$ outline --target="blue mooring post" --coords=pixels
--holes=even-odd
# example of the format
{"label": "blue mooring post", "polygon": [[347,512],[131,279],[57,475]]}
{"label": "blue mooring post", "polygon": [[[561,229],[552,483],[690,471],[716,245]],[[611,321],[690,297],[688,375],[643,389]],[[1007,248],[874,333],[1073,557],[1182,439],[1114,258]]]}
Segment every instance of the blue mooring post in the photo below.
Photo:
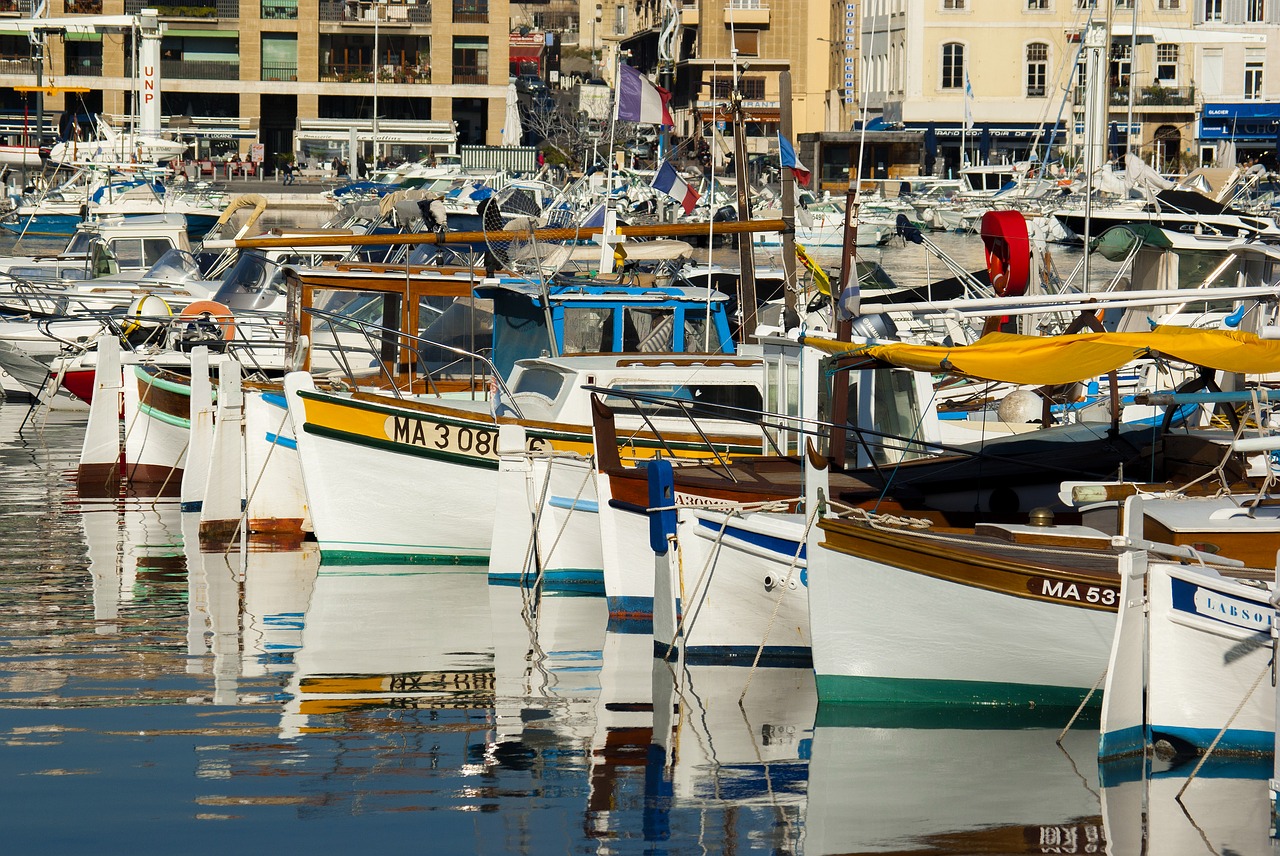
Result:
{"label": "blue mooring post", "polygon": [[649,507],[650,539],[652,548],[655,554],[661,556],[668,552],[668,536],[674,536],[676,532],[677,518],[674,506],[674,483],[672,466],[669,461],[662,459],[655,459],[648,462]]}

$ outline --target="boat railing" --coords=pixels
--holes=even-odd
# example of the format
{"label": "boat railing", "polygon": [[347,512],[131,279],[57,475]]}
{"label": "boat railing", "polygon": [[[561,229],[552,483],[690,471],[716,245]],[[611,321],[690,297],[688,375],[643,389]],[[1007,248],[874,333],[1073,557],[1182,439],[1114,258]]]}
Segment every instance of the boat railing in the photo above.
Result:
{"label": "boat railing", "polygon": [[[396,398],[403,399],[405,395],[397,376],[388,365],[406,366],[409,378],[408,389],[412,390],[415,374],[423,380],[429,393],[441,395],[440,380],[457,367],[467,364],[471,388],[476,390],[478,381],[484,381],[491,395],[498,394],[518,418],[525,418],[501,375],[491,360],[482,354],[353,317],[309,307],[303,309],[306,313],[319,320],[332,331],[336,357],[341,364],[340,369],[351,381],[359,381],[361,373],[352,369],[351,354],[356,353],[372,356],[387,387]],[[337,327],[359,332],[368,348],[352,348],[351,344],[337,335]],[[429,371],[427,350],[444,352],[457,357]],[[476,361],[483,365],[484,371],[478,374],[473,370]],[[390,361],[385,357],[389,350],[396,352],[396,357]],[[399,352],[407,352],[411,359],[401,360]]]}

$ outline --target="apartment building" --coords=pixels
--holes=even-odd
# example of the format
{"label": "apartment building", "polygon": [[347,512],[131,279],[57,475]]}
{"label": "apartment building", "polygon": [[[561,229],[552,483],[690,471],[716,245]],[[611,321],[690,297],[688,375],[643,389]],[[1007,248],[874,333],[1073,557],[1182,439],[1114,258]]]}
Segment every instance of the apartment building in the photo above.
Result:
{"label": "apartment building", "polygon": [[[952,175],[964,164],[1067,156],[1083,142],[1085,99],[1089,85],[1106,86],[1108,134],[1112,151],[1131,148],[1159,168],[1174,171],[1199,163],[1232,159],[1238,151],[1275,150],[1280,119],[1280,79],[1266,73],[1280,47],[1271,37],[1280,25],[1280,1],[1267,0],[867,0],[861,20],[861,61],[866,87],[863,105],[870,128],[930,134],[934,151],[921,153],[921,168]],[[1092,85],[1086,76],[1082,35],[1092,24],[1105,27],[1104,73]],[[875,156],[867,159],[869,170],[877,167]]]}
{"label": "apartment building", "polygon": [[[854,86],[844,87],[846,13],[853,21],[855,2],[818,3],[807,0],[683,0],[674,40],[676,51],[671,63],[660,62],[658,44],[665,24],[658,4],[632,6],[632,15],[639,11],[628,34],[605,46],[610,70],[621,54],[630,64],[656,75],[673,94],[671,105],[678,138],[724,140],[715,147],[718,152],[728,151],[735,128],[727,111],[736,73],[747,120],[743,126],[749,153],[776,152],[781,112],[779,73],[791,71],[793,132],[797,134],[845,128]],[[615,12],[614,23],[621,29],[623,12]]]}
{"label": "apartment building", "polygon": [[[187,0],[181,5],[128,0],[50,0],[48,17],[93,20],[94,16],[135,15],[144,8],[156,8],[165,27],[161,65],[161,108],[165,125],[192,139],[202,156],[249,151],[250,143],[263,142],[268,157],[293,150],[295,131],[309,124],[333,129],[331,151],[346,152],[343,142],[355,136],[360,153],[372,157],[374,125],[378,125],[378,153],[411,158],[436,148],[455,126],[458,143],[499,144],[509,83],[509,0]],[[134,112],[134,38],[128,31],[106,30],[99,33],[49,33],[40,80],[54,88],[42,98],[47,116],[66,111],[126,116]],[[17,92],[12,87],[34,85],[37,70],[26,34],[4,28],[4,17],[30,17],[32,0],[9,0],[0,16],[0,107],[10,116],[35,118],[38,94]]]}

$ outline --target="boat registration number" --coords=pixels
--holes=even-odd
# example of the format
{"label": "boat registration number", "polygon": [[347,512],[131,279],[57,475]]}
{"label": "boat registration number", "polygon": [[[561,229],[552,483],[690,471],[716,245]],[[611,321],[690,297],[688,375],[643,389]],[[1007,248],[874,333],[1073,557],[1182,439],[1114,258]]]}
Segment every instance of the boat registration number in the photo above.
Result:
{"label": "boat registration number", "polygon": [[1078,583],[1062,580],[1034,577],[1028,580],[1027,587],[1029,592],[1034,595],[1062,602],[1075,603],[1108,607],[1118,607],[1120,592],[1118,587]]}
{"label": "boat registration number", "polygon": [[[497,431],[461,425],[428,422],[401,417],[392,417],[387,428],[388,437],[394,442],[456,454],[497,459]],[[548,451],[551,445],[545,438],[531,437],[526,440],[526,448],[530,451]]]}

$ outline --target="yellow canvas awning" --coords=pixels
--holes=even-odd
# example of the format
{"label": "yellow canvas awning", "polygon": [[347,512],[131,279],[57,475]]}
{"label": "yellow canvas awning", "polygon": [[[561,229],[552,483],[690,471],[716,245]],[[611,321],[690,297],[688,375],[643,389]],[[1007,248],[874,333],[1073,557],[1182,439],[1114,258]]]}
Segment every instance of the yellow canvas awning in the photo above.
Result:
{"label": "yellow canvas awning", "polygon": [[1261,340],[1253,334],[1235,331],[1203,330],[1178,327],[1160,327],[1150,333],[1086,333],[1066,336],[1040,337],[992,333],[972,345],[953,347],[912,345],[901,343],[871,345],[805,337],[804,343],[831,353],[863,354],[890,364],[922,371],[960,374],[982,379],[1032,385],[1051,385],[1088,380],[1119,368],[1139,357],[1160,355],[1191,364],[1231,372],[1255,375],[1280,371],[1280,341]]}

